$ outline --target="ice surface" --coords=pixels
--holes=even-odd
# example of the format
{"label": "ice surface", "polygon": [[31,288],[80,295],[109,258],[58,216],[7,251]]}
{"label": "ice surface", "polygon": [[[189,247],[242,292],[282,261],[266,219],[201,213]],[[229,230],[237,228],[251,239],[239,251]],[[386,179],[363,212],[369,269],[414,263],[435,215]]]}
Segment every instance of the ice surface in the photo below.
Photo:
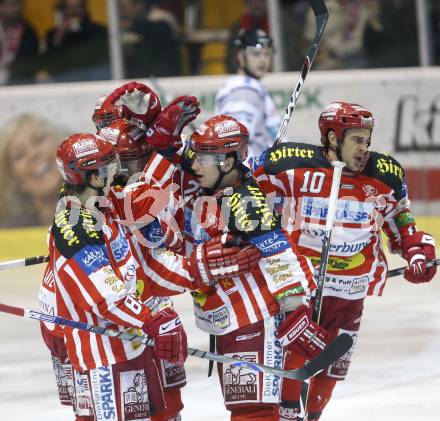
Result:
{"label": "ice surface", "polygon": [[[360,336],[348,379],[337,385],[333,398],[322,417],[322,421],[422,421],[440,421],[440,274],[430,284],[412,285],[400,277],[389,279],[383,298],[371,297],[367,299]],[[0,421],[61,421],[74,420],[71,408],[59,405],[49,354],[41,339],[37,322],[0,313]],[[207,378],[208,361],[190,356],[187,363],[188,384],[183,390],[184,410],[183,421],[221,421],[230,419],[224,408],[217,377]],[[36,309],[38,288],[43,267],[39,266],[0,272],[0,302]],[[194,328],[190,296],[181,296],[174,300],[177,309],[181,314],[188,333],[190,346],[196,348],[208,350],[208,336]],[[403,265],[405,261],[393,256],[389,265],[393,268]]]}

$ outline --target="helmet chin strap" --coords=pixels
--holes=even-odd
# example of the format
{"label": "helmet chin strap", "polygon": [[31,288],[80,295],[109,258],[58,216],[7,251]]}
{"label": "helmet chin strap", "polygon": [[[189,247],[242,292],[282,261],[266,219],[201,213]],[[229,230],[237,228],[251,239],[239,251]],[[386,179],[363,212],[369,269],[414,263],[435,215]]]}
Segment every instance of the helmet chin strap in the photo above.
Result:
{"label": "helmet chin strap", "polygon": [[223,166],[221,165],[217,165],[217,167],[219,171],[219,175],[216,182],[212,188],[206,189],[208,193],[208,194],[212,195],[220,186],[225,176],[229,174],[235,169],[239,166],[240,162],[239,162],[236,157],[234,160],[234,164],[228,172],[224,171]]}
{"label": "helmet chin strap", "polygon": [[107,181],[108,177],[103,178],[104,182],[103,186],[99,187],[96,187],[92,185],[91,186],[90,179],[87,181],[86,186],[97,192],[97,196],[105,196],[104,189],[107,184]]}
{"label": "helmet chin strap", "polygon": [[209,195],[212,195],[220,186],[222,182],[224,177],[231,172],[233,168],[228,172],[223,171],[223,169],[221,165],[217,165],[217,169],[219,170],[219,175],[216,182],[212,188],[206,189]]}

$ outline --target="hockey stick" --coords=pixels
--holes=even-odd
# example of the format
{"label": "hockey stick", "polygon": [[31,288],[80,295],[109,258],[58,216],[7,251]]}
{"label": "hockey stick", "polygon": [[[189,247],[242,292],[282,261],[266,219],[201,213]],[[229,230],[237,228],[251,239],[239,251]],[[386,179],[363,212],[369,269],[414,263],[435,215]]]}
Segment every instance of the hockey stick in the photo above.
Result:
{"label": "hockey stick", "polygon": [[328,209],[324,235],[322,242],[322,246],[321,259],[317,277],[317,287],[312,316],[313,321],[319,324],[322,302],[322,298],[326,273],[331,240],[331,236],[335,215],[336,206],[339,192],[340,181],[343,168],[345,167],[345,163],[340,161],[333,161],[332,165],[334,168],[331,189],[329,199]]}
{"label": "hockey stick", "polygon": [[[347,334],[341,334],[320,354],[303,367],[293,370],[284,370],[230,357],[216,354],[188,347],[188,353],[193,356],[218,362],[239,365],[258,372],[265,372],[292,379],[299,380],[303,380],[315,375],[341,357],[352,345],[352,338]],[[8,305],[0,303],[0,312],[8,313],[17,316],[56,324],[124,340],[149,345],[153,345],[153,339],[143,336],[117,331],[110,329],[39,312]]]}
{"label": "hockey stick", "polygon": [[0,271],[3,270],[15,268],[19,267],[23,267],[33,265],[44,263],[49,261],[49,257],[50,256],[47,255],[43,256],[38,256],[26,258],[15,260],[0,262]]}
{"label": "hockey stick", "polygon": [[[321,259],[317,277],[316,276],[317,286],[312,315],[312,320],[318,324],[319,324],[322,304],[322,300],[328,259],[331,241],[331,235],[333,227],[338,196],[342,171],[345,166],[345,163],[340,161],[333,161],[332,166],[334,167],[331,188],[328,205],[328,209],[324,235],[322,242],[322,246]],[[307,414],[307,404],[309,388],[309,381],[304,381],[302,385],[300,399],[301,411],[297,418],[306,420]]]}
{"label": "hockey stick", "polygon": [[[402,267],[394,269],[393,269],[387,272],[387,278],[397,276],[403,274],[408,267],[409,266],[404,266],[406,267]],[[427,268],[440,265],[440,258],[438,258],[426,262],[426,266]]]}
{"label": "hockey stick", "polygon": [[291,96],[283,117],[283,119],[276,135],[274,142],[274,146],[281,142],[285,134],[286,129],[294,110],[302,87],[316,55],[318,48],[328,20],[329,14],[326,6],[324,0],[309,0],[310,5],[312,8],[315,16],[316,26],[316,34],[313,42],[307,54],[301,70],[300,75]]}

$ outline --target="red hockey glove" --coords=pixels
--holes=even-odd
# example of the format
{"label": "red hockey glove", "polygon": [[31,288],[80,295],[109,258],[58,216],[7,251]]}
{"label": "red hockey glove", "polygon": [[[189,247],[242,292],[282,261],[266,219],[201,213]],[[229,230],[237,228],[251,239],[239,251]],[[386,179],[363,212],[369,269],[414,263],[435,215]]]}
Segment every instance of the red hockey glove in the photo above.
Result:
{"label": "red hockey glove", "polygon": [[146,140],[153,148],[161,150],[166,149],[170,146],[173,146],[174,140],[174,132],[183,110],[177,105],[173,105],[162,112],[147,131],[146,134]]}
{"label": "red hockey glove", "polygon": [[233,239],[231,234],[219,235],[208,241],[198,245],[194,248],[190,258],[190,266],[189,271],[197,288],[212,285],[221,280],[227,278],[234,277],[245,274],[253,270],[257,265],[260,259],[261,255],[260,251],[254,246],[248,245],[240,247],[236,246],[228,246]]}
{"label": "red hockey glove", "polygon": [[182,142],[180,136],[183,129],[189,122],[195,119],[197,114],[200,113],[199,103],[196,97],[181,96],[174,100],[171,104],[167,106],[157,118],[147,132],[147,141],[154,147],[158,149],[165,149],[171,145],[174,149],[178,149],[182,146]]}
{"label": "red hockey glove", "polygon": [[158,95],[146,85],[138,82],[129,82],[114,90],[108,97],[106,101],[108,101],[115,105],[122,107],[122,114],[124,118],[132,119],[143,124],[145,126],[149,126],[161,111],[161,104]]}
{"label": "red hockey glove", "polygon": [[198,100],[195,96],[180,96],[173,100],[163,111],[165,112],[170,107],[177,105],[182,111],[173,133],[174,138],[180,139],[181,133],[184,127],[194,120],[200,112],[200,104]]}
{"label": "red hockey glove", "polygon": [[154,339],[154,353],[157,358],[170,361],[172,363],[183,363],[186,359],[188,355],[187,337],[182,324],[177,313],[170,308],[166,308],[159,312],[144,324],[143,331]]}
{"label": "red hockey glove", "polygon": [[288,315],[285,321],[281,323],[276,335],[283,347],[287,347],[294,352],[308,359],[312,359],[322,352],[325,347],[330,343],[335,336],[311,320],[310,315],[310,310],[307,306],[302,305]]}
{"label": "red hockey glove", "polygon": [[434,266],[427,268],[426,265],[427,260],[431,260],[436,258],[435,251],[435,242],[432,236],[422,231],[418,231],[412,235],[402,238],[402,256],[408,261],[408,268],[405,270],[404,275],[405,279],[412,283],[418,283],[429,282],[436,275],[436,266]]}

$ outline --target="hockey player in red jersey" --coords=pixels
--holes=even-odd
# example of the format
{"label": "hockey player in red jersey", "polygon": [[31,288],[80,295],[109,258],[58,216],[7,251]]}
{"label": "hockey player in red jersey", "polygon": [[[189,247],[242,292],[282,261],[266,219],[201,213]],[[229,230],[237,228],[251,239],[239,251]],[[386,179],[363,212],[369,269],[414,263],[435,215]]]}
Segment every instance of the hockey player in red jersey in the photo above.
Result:
{"label": "hockey player in red jersey", "polygon": [[[274,193],[277,199],[279,213],[283,215],[283,225],[291,231],[300,252],[310,258],[315,266],[319,265],[332,177],[331,161],[337,160],[345,162],[335,214],[335,224],[333,228],[321,312],[320,325],[333,334],[347,332],[357,339],[365,296],[370,295],[381,295],[386,282],[387,264],[381,241],[381,229],[388,236],[391,253],[400,253],[409,263],[404,277],[411,283],[429,282],[435,274],[436,267],[426,268],[426,261],[435,258],[435,245],[433,237],[417,229],[414,217],[410,210],[404,171],[400,164],[390,155],[369,151],[374,123],[372,113],[359,105],[335,101],[322,112],[319,119],[322,147],[301,143],[285,142],[271,148],[252,162],[254,173],[260,187],[266,194]],[[345,380],[355,346],[356,340],[352,349],[326,370],[311,380],[308,401],[308,421],[315,421],[319,419],[330,398],[337,381]],[[283,388],[283,401],[280,413],[280,420],[296,420],[299,409],[299,396],[289,389],[289,382],[285,382]],[[281,338],[289,328],[282,325],[278,333]]]}
{"label": "hockey player in red jersey", "polygon": [[[75,134],[64,140],[57,150],[57,164],[64,180],[64,196],[58,203],[49,239],[50,263],[54,275],[57,311],[60,316],[82,322],[136,332],[144,332],[154,339],[154,356],[173,362],[184,361],[187,355],[186,336],[177,314],[169,308],[159,311],[151,309],[136,298],[136,263],[131,253],[124,227],[119,224],[110,201],[105,198],[118,166],[115,152],[111,143],[91,134]],[[151,411],[164,409],[164,403],[157,370],[151,363],[145,364],[151,349],[142,345],[131,343],[65,327],[64,337],[68,355],[76,372],[83,373],[78,382],[91,397],[91,405],[78,416],[78,420],[125,419],[125,414],[130,413],[131,419],[150,420]],[[129,391],[134,387],[142,388],[143,393],[135,399]]]}
{"label": "hockey player in red jersey", "polygon": [[[138,263],[137,272],[137,289],[138,295],[143,302],[154,303],[161,308],[172,307],[172,303],[168,296],[177,294],[203,286],[201,278],[198,272],[198,266],[190,264],[190,259],[165,251],[163,246],[175,246],[175,239],[163,238],[162,230],[167,233],[165,224],[160,225],[157,219],[140,228],[136,226],[128,226],[127,238],[130,243],[133,255]],[[125,212],[127,204],[131,207],[135,207],[137,203],[127,203],[133,200],[131,193],[132,187],[126,186],[129,181],[138,189],[142,189],[143,183],[138,181],[151,148],[145,140],[145,133],[135,125],[125,120],[116,120],[98,132],[101,137],[111,139],[115,144],[115,150],[119,157],[121,166],[120,174],[116,178],[109,195],[121,219],[125,221]],[[172,365],[164,361],[158,361],[166,403],[166,411],[152,417],[152,421],[178,420],[180,411],[183,407],[180,394],[180,388],[186,384],[186,378],[183,365]],[[220,241],[211,241],[209,245],[209,256],[202,256],[205,260],[215,266],[220,267],[227,273],[229,267],[235,265],[234,271],[248,272],[258,262],[260,254],[255,247],[248,247],[244,248],[232,247],[224,248]],[[193,278],[200,279],[194,282]],[[147,201],[151,196],[145,197]]]}
{"label": "hockey player in red jersey", "polygon": [[[263,253],[258,267],[246,274],[237,277],[225,276],[222,281],[193,293],[196,323],[199,328],[216,336],[218,353],[282,367],[283,361],[282,350],[274,334],[283,312],[301,312],[314,285],[311,267],[307,259],[299,255],[292,240],[280,225],[280,221],[266,201],[266,197],[260,190],[243,163],[247,156],[248,133],[246,128],[234,118],[221,115],[209,119],[192,134],[186,156],[191,162],[193,174],[201,188],[192,205],[198,218],[196,224],[202,225],[206,236],[213,236],[219,232],[228,232],[238,236],[241,242],[255,245]],[[226,408],[231,412],[231,420],[238,421],[251,420],[278,420],[278,407],[281,379],[276,376],[254,373],[242,367],[233,367],[227,364],[218,366]],[[325,338],[325,332],[317,326],[317,336]],[[302,365],[304,360],[301,356],[295,363]],[[147,177],[150,171],[148,164],[145,171]]]}

